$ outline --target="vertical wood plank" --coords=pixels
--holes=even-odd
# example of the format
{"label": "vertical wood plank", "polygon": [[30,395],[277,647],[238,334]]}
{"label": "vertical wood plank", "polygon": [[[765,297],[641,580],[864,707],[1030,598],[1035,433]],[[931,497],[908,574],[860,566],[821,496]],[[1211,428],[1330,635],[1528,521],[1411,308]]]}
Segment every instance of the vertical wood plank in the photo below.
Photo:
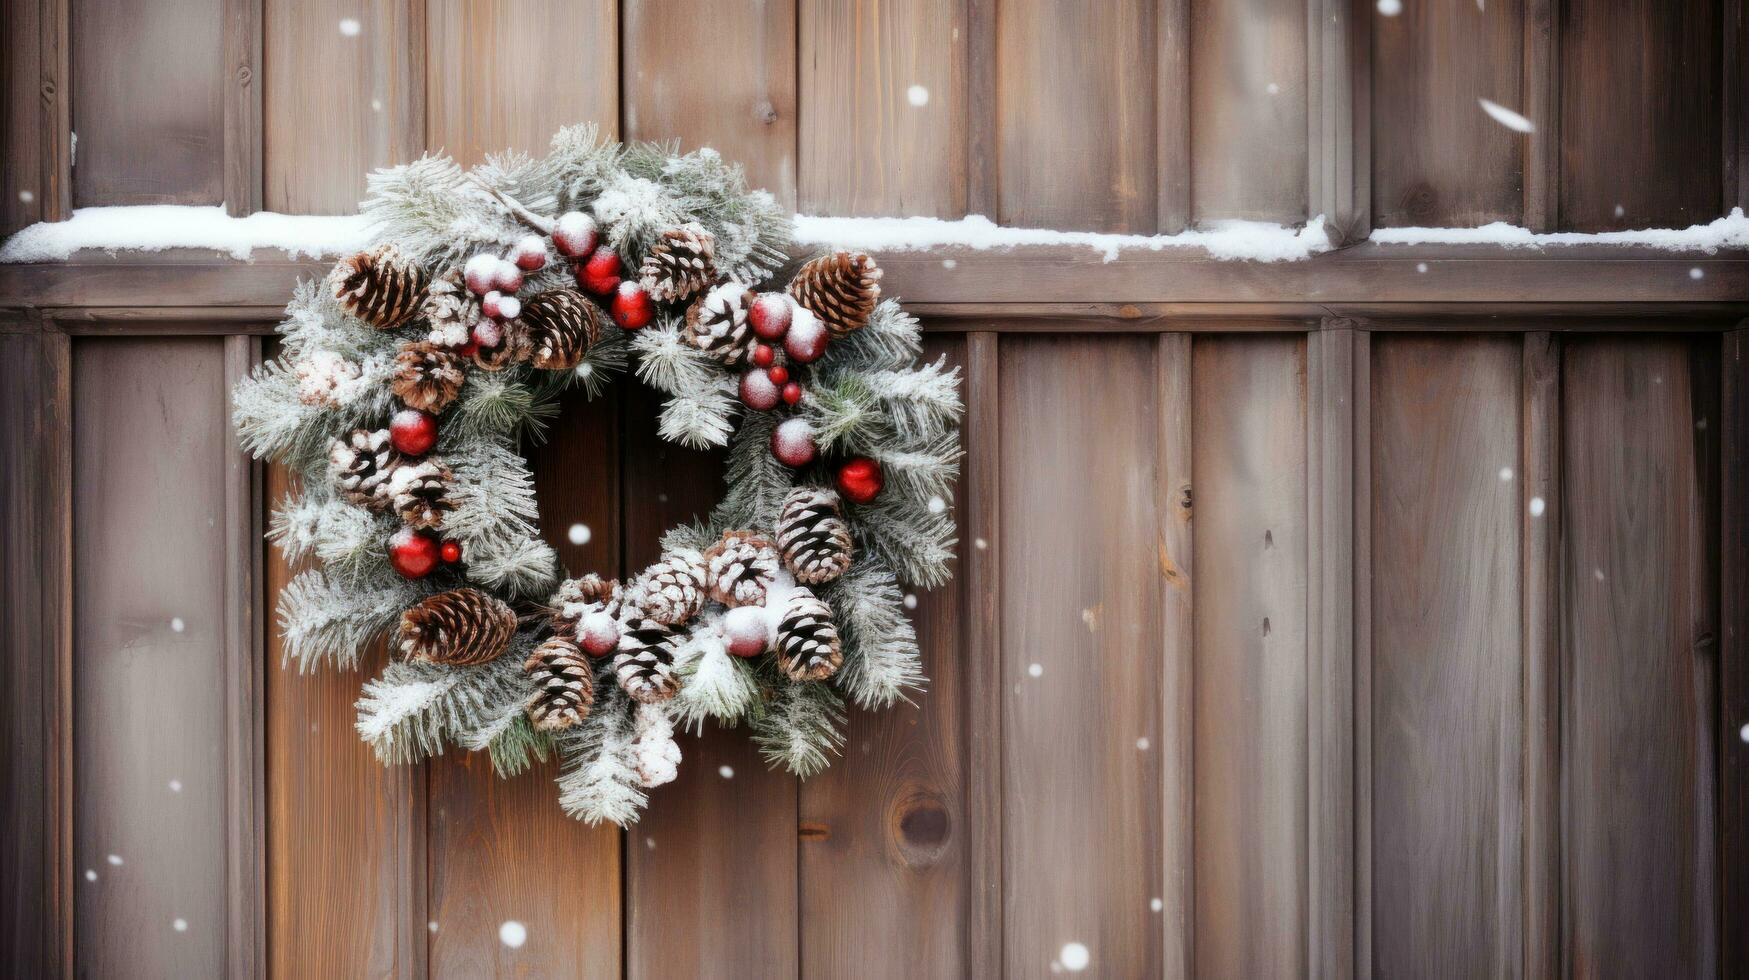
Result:
{"label": "vertical wood plank", "polygon": [[241,217],[263,208],[263,130],[262,73],[263,41],[262,34],[263,0],[222,0],[223,16],[222,67],[224,142],[223,198],[230,214]]}
{"label": "vertical wood plank", "polygon": [[1524,0],[1496,0],[1490,3],[1409,3],[1396,15],[1367,17],[1372,32],[1373,212],[1376,226],[1473,226],[1495,221],[1521,222],[1525,150],[1529,137],[1502,126],[1481,109],[1480,98],[1528,115],[1523,95]]}
{"label": "vertical wood plank", "polygon": [[999,214],[998,92],[1000,87],[998,71],[997,0],[965,0],[967,21],[966,144],[966,208],[968,213],[994,217]]}
{"label": "vertical wood plank", "polygon": [[92,975],[217,975],[226,966],[226,805],[224,617],[224,530],[214,516],[223,512],[228,428],[221,339],[84,341],[74,349],[74,626],[75,858],[78,875],[75,940],[78,971]]}
{"label": "vertical wood plank", "polygon": [[1718,378],[1711,360],[1694,358],[1704,342],[1675,338],[1603,338],[1569,342],[1563,356],[1563,689],[1561,693],[1563,784],[1563,966],[1578,976],[1607,969],[1627,975],[1713,975],[1719,966],[1714,782],[1717,584],[1712,552],[1716,531]]}
{"label": "vertical wood plank", "polygon": [[[1749,920],[1749,736],[1749,655],[1749,328],[1740,327],[1722,337],[1722,446],[1721,513],[1722,517],[1720,695],[1720,759],[1721,901],[1723,923]],[[1727,928],[1722,931],[1721,961],[1726,977],[1739,978],[1749,974],[1749,937],[1743,930]]]}
{"label": "vertical wood plank", "polygon": [[1151,3],[1135,0],[1083,5],[1041,0],[1007,0],[996,7],[997,63],[998,210],[1002,223],[1052,228],[1143,233],[1154,231],[1157,215],[1155,80],[1153,68],[1155,26]]}
{"label": "vertical wood plank", "polygon": [[71,20],[71,0],[42,0],[39,7],[40,44],[36,67],[40,73],[37,86],[41,99],[41,133],[38,175],[41,210],[40,221],[63,221],[71,216],[74,196],[72,115],[73,111]]}
{"label": "vertical wood plank", "polygon": [[625,4],[623,117],[628,139],[645,140],[681,139],[684,150],[706,145],[745,167],[750,185],[770,191],[784,207],[794,208],[797,198],[797,61],[795,0],[762,0],[752,8],[726,0],[632,0]]}
{"label": "vertical wood plank", "polygon": [[76,79],[73,112],[81,143],[73,172],[73,195],[76,206],[131,204],[218,204],[224,197],[225,146],[223,0],[172,2],[161,0],[72,0],[72,66]]}
{"label": "vertical wood plank", "polygon": [[424,82],[427,102],[427,145],[471,166],[482,161],[486,154],[512,150],[544,156],[551,136],[562,126],[594,121],[607,139],[618,134],[619,38],[617,5],[607,0],[522,0],[428,0],[426,20],[428,61]]}
{"label": "vertical wood plank", "polygon": [[1251,219],[1294,223],[1307,217],[1308,114],[1308,0],[1248,0],[1238,3],[1215,0],[1192,0],[1191,8],[1191,73],[1193,150],[1191,192],[1195,219]]}
{"label": "vertical wood plank", "polygon": [[43,4],[38,0],[5,0],[0,5],[0,16],[8,26],[9,37],[28,40],[0,45],[0,235],[7,235],[40,219],[43,211],[42,186],[43,143],[49,132],[44,119],[43,74],[40,67]]}
{"label": "vertical wood plank", "polygon": [[[262,584],[262,468],[249,458],[234,427],[226,426],[224,473],[224,617],[225,767],[228,777],[224,787],[226,824],[227,973],[232,976],[263,976],[266,962],[264,902],[264,737]],[[224,340],[224,391],[232,392],[260,360],[261,340],[256,336],[230,336]]]}
{"label": "vertical wood plank", "polygon": [[1123,976],[1158,974],[1166,957],[1152,900],[1162,896],[1161,693],[1164,663],[1185,651],[1164,651],[1153,472],[1158,407],[1149,341],[1140,337],[1026,338],[1001,345],[1001,523],[1026,532],[1006,537],[1000,563],[1004,678],[1003,757],[1005,973],[1015,976],[1045,976],[1069,943],[1085,946],[1095,971]]}
{"label": "vertical wood plank", "polygon": [[1511,336],[1397,336],[1373,340],[1373,500],[1372,805],[1374,973],[1384,977],[1452,970],[1458,974],[1516,976],[1522,968],[1520,849],[1522,712],[1519,631],[1519,422],[1521,349]]}
{"label": "vertical wood plank", "polygon": [[899,2],[800,0],[798,53],[800,129],[799,209],[807,213],[820,214],[958,217],[966,213],[967,17],[965,1],[903,0]]}
{"label": "vertical wood plank", "polygon": [[1372,227],[1371,33],[1368,19],[1375,15],[1371,4],[1358,0],[1307,0],[1308,214],[1324,216],[1333,242],[1340,244],[1366,239]]}
{"label": "vertical wood plank", "polygon": [[1533,231],[1546,232],[1555,229],[1559,202],[1560,156],[1560,46],[1556,34],[1561,0],[1523,0],[1524,115],[1536,122],[1537,130],[1526,138],[1524,150],[1523,197],[1523,224]]}
{"label": "vertical wood plank", "polygon": [[1158,516],[1157,560],[1160,576],[1162,641],[1160,762],[1162,769],[1161,825],[1163,865],[1159,932],[1163,950],[1162,973],[1175,978],[1195,975],[1194,926],[1195,887],[1194,766],[1194,635],[1192,426],[1193,420],[1192,338],[1188,333],[1162,334],[1155,345],[1155,367],[1159,409],[1155,451],[1155,512]]}
{"label": "vertical wood plank", "polygon": [[[1614,228],[1682,227],[1717,217],[1721,203],[1720,0],[1673,4],[1654,0],[1560,0],[1561,126],[1560,222],[1562,227],[1586,232]],[[1640,65],[1640,71],[1621,71],[1627,64]]]}
{"label": "vertical wood plank", "polygon": [[268,210],[289,213],[339,214],[356,212],[368,170],[413,160],[425,149],[425,6],[423,0],[264,0],[264,148],[265,200]]}
{"label": "vertical wood plank", "polygon": [[1006,699],[1003,681],[1002,644],[1001,510],[999,334],[977,331],[968,336],[962,439],[967,453],[962,541],[971,542],[962,555],[961,571],[966,597],[966,749],[965,818],[967,838],[966,935],[965,974],[976,977],[999,975],[1004,960],[1003,889],[1003,706]]}
{"label": "vertical wood plank", "polygon": [[[509,780],[497,777],[485,752],[452,751],[430,762],[429,803],[430,907],[430,975],[437,977],[577,975],[608,978],[621,974],[621,833],[611,825],[590,827],[567,816],[557,803],[558,760],[552,758]],[[618,569],[620,529],[618,402],[611,396],[588,403],[579,389],[567,397],[545,443],[530,452],[545,537],[558,549],[564,567],[579,574],[592,569],[612,576]],[[523,925],[527,940],[517,948],[501,942],[500,932],[507,921]],[[588,533],[571,533],[575,523]]]}
{"label": "vertical wood plank", "polygon": [[1352,976],[1364,980],[1372,978],[1373,922],[1372,774],[1373,768],[1373,613],[1372,594],[1373,572],[1372,520],[1373,508],[1373,464],[1372,333],[1357,324],[1352,351],[1353,397],[1352,502],[1353,556],[1353,720],[1354,757],[1353,768],[1354,827]]}
{"label": "vertical wood plank", "polygon": [[1726,210],[1733,206],[1749,209],[1749,117],[1749,58],[1745,58],[1742,48],[1749,29],[1749,5],[1742,0],[1723,0],[1723,30],[1722,153],[1724,201]]}
{"label": "vertical wood plank", "polygon": [[1554,334],[1535,331],[1524,336],[1521,364],[1521,449],[1519,507],[1522,522],[1520,567],[1523,734],[1523,975],[1535,978],[1560,974],[1560,912],[1559,908],[1560,822],[1560,590],[1559,559],[1561,483],[1560,476],[1560,346]]}
{"label": "vertical wood plank", "polygon": [[1182,231],[1193,218],[1192,126],[1192,66],[1190,51],[1193,40],[1192,0],[1159,0],[1156,4],[1155,50],[1156,94],[1156,230],[1170,234]]}
{"label": "vertical wood plank", "polygon": [[1195,953],[1198,973],[1211,976],[1300,977],[1309,972],[1306,958],[1308,545],[1306,353],[1297,336],[1198,337],[1194,343],[1193,469],[1196,476],[1195,657]]}

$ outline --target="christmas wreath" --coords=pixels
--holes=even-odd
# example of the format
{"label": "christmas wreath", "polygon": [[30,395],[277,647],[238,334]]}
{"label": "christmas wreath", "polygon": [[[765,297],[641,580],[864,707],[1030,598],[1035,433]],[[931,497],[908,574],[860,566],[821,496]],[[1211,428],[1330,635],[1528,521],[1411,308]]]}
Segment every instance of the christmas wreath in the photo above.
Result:
{"label": "christmas wreath", "polygon": [[[713,151],[604,142],[587,126],[560,130],[544,159],[505,154],[471,170],[437,156],[372,174],[364,211],[373,221],[375,247],[342,260],[324,281],[300,284],[280,328],[283,348],[235,391],[235,424],[252,454],[283,461],[301,474],[300,489],[277,504],[269,533],[290,560],[317,559],[282,591],[277,615],[288,662],[355,667],[361,649],[386,638],[394,657],[358,700],[358,731],[386,763],[416,760],[451,745],[488,752],[499,774],[512,775],[557,752],[561,806],[586,821],[633,822],[650,788],[676,776],[675,727],[747,724],[769,761],[804,776],[822,769],[840,745],[844,703],[885,708],[924,682],[904,587],[933,587],[947,580],[955,533],[948,502],[960,455],[958,369],[921,361],[918,323],[880,293],[881,272],[867,255],[847,252],[792,258],[791,218]],[[659,561],[627,580],[565,574],[538,529],[534,484],[524,453],[573,386],[593,397],[624,370],[661,392],[660,437],[691,447],[727,446],[726,493],[705,519],[667,531]]]}

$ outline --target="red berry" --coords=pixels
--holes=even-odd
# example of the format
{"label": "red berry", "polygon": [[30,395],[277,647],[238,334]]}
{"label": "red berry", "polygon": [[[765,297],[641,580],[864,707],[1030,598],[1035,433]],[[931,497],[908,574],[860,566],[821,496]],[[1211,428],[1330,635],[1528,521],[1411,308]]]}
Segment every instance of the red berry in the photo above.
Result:
{"label": "red berry", "polygon": [[594,219],[584,212],[572,211],[557,218],[552,236],[554,244],[561,255],[574,258],[588,255],[594,251],[599,241],[599,236]]}
{"label": "red berry", "polygon": [[837,473],[836,484],[841,494],[854,503],[866,504],[874,500],[884,487],[884,477],[879,465],[875,460],[865,457],[854,457],[843,464]]}
{"label": "red berry", "polygon": [[477,339],[471,337],[466,343],[459,347],[455,348],[455,352],[461,356],[466,357],[473,357],[479,352],[481,346]]}
{"label": "red berry", "polygon": [[485,316],[495,318],[500,316],[500,304],[503,298],[503,294],[497,290],[493,290],[486,293],[480,300],[481,311]]}
{"label": "red berry", "polygon": [[769,345],[761,343],[753,345],[751,360],[754,365],[760,367],[768,367],[773,364],[775,357],[775,350]]}
{"label": "red berry", "polygon": [[461,545],[452,539],[441,543],[441,557],[444,562],[452,564],[460,561],[462,553]]}
{"label": "red berry", "polygon": [[784,402],[790,405],[795,405],[801,400],[803,393],[803,389],[799,383],[792,381],[784,385],[781,392],[781,396]]}
{"label": "red berry", "polygon": [[511,261],[500,259],[493,279],[493,287],[507,294],[513,294],[523,286],[524,278],[521,269]]}
{"label": "red berry", "polygon": [[471,342],[476,348],[491,349],[495,348],[503,341],[503,327],[498,323],[488,318],[477,322],[474,326],[471,333]]}
{"label": "red berry", "polygon": [[494,281],[497,275],[499,261],[497,257],[486,253],[480,253],[469,258],[464,266],[464,282],[469,291],[480,296],[484,296],[495,288]]}
{"label": "red berry", "polygon": [[620,633],[617,621],[605,612],[598,611],[586,615],[577,626],[576,633],[581,646],[592,657],[603,657],[617,649]]}
{"label": "red berry", "polygon": [[653,302],[648,292],[636,283],[628,281],[620,283],[611,304],[612,315],[615,321],[622,329],[631,330],[639,329],[649,324],[653,318],[655,312]]}
{"label": "red berry", "polygon": [[755,334],[764,340],[775,340],[782,337],[790,326],[793,310],[792,303],[788,296],[780,293],[765,293],[759,295],[749,307],[748,320]]}
{"label": "red berry", "polygon": [[391,442],[396,451],[409,456],[422,456],[433,447],[438,437],[438,424],[435,415],[407,407],[396,413],[391,420],[390,426]]}
{"label": "red berry", "polygon": [[784,338],[784,349],[792,359],[800,363],[810,363],[818,359],[825,351],[829,337],[828,330],[821,320],[804,308],[798,310]]}
{"label": "red berry", "polygon": [[780,400],[780,390],[770,379],[767,372],[756,369],[746,372],[742,377],[740,385],[740,398],[748,407],[758,411],[768,411],[776,407]]}
{"label": "red berry", "polygon": [[437,539],[428,533],[404,526],[391,536],[388,547],[390,563],[394,570],[405,578],[418,579],[429,575],[437,566],[440,555]]}
{"label": "red berry", "polygon": [[790,418],[781,423],[772,431],[771,446],[774,455],[781,463],[792,468],[799,468],[813,462],[817,455],[817,445],[810,425],[803,418]]}
{"label": "red berry", "polygon": [[786,384],[789,380],[789,372],[786,366],[780,364],[771,366],[766,372],[772,384],[779,386]]}
{"label": "red berry", "polygon": [[505,296],[498,301],[498,318],[505,320],[516,319],[520,314],[520,300],[513,296]]}
{"label": "red berry", "polygon": [[620,256],[611,246],[604,245],[595,249],[583,265],[583,274],[588,277],[597,279],[621,275],[622,268]]}
{"label": "red berry", "polygon": [[526,271],[536,271],[544,267],[548,260],[546,244],[539,236],[530,235],[518,240],[512,251],[512,259],[519,268]]}

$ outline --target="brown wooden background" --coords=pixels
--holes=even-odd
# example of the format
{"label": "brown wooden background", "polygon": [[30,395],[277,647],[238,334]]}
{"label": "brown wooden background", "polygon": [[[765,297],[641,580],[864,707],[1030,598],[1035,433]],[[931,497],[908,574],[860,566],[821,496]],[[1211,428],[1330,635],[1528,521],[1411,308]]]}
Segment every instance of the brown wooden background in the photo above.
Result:
{"label": "brown wooden background", "polygon": [[[1586,248],[1547,252],[1358,245],[1308,263],[1270,266],[1134,252],[1113,263],[1070,250],[887,256],[888,284],[927,318],[932,348],[965,367],[968,410],[958,576],[917,608],[932,688],[916,707],[852,719],[843,759],[806,783],[767,772],[739,732],[688,740],[682,773],[631,832],[586,828],[562,817],[547,770],[503,783],[477,757],[383,770],[352,732],[358,676],[283,672],[265,611],[289,573],[260,544],[261,515],[285,477],[242,460],[227,427],[226,391],[254,363],[291,283],[321,266],[266,255],[247,267],[208,255],[84,256],[60,266],[0,267],[0,707],[0,943],[17,976],[1049,975],[1064,943],[1083,942],[1102,976],[1742,975],[1748,917],[1749,525],[1749,259]],[[1148,232],[1239,216],[1294,223],[1321,212],[1350,243],[1376,225],[1510,223],[1575,230],[1693,224],[1749,200],[1742,0],[1407,0],[1395,18],[1348,0],[766,0],[4,0],[5,227],[96,204],[187,203],[311,213],[352,210],[367,170],[440,147],[469,160],[504,145],[538,151],[558,124],[593,119],[614,135],[714,145],[787,202],[815,214],[987,214],[1005,223]],[[617,571],[648,562],[661,529],[710,503],[717,462],[655,440],[651,398],[628,383],[600,404],[574,406],[536,460],[545,520],[569,568]],[[1479,97],[1520,110],[1538,125],[1523,137],[1486,118]],[[498,941],[506,920],[527,926],[521,949]]]}

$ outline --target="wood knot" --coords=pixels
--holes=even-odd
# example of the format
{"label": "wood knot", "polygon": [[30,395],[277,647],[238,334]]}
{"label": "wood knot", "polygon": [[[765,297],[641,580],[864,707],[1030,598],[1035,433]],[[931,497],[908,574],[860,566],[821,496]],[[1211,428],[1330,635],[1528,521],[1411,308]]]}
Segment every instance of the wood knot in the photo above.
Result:
{"label": "wood knot", "polygon": [[238,68],[237,75],[237,79],[240,85],[247,87],[253,81],[253,73],[252,68],[248,65],[243,65]]}
{"label": "wood knot", "polygon": [[1439,208],[1439,195],[1431,184],[1423,182],[1412,185],[1406,189],[1400,201],[1402,209],[1413,218],[1426,222],[1437,215]]}
{"label": "wood knot", "polygon": [[757,121],[767,125],[775,123],[779,117],[774,105],[769,100],[763,100],[755,106],[754,114]]}
{"label": "wood knot", "polygon": [[803,822],[798,824],[798,835],[801,840],[808,841],[823,841],[829,839],[830,835],[829,827],[823,823]]}
{"label": "wood knot", "polygon": [[913,790],[897,799],[889,810],[889,833],[904,864],[910,867],[925,867],[937,863],[946,851],[952,835],[951,819],[944,803],[938,796],[925,791]]}

